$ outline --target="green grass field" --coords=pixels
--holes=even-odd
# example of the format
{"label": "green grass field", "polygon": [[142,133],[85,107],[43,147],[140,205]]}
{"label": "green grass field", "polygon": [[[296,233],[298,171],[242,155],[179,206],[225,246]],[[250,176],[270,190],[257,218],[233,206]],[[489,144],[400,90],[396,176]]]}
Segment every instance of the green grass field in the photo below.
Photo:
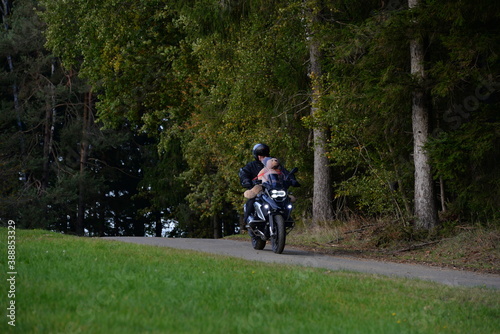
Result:
{"label": "green grass field", "polygon": [[[0,228],[1,262],[0,306],[3,310],[0,325],[0,333],[280,333],[500,333],[500,291],[481,288],[466,288],[450,287],[428,282],[383,277],[363,274],[259,263],[232,258],[171,249],[60,235],[45,231],[16,230],[16,268],[15,297],[9,297],[9,283],[7,279],[7,229]],[[15,327],[10,327],[7,308],[11,300],[15,300],[16,310]]]}

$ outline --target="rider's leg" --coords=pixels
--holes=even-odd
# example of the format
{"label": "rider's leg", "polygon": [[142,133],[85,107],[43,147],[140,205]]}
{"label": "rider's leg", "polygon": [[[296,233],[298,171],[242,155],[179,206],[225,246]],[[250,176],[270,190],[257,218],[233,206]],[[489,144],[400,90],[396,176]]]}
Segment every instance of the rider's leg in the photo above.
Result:
{"label": "rider's leg", "polygon": [[244,210],[244,223],[245,225],[248,224],[248,219],[251,214],[253,214],[254,210],[254,206],[255,198],[250,198],[252,199],[248,199],[245,205]]}

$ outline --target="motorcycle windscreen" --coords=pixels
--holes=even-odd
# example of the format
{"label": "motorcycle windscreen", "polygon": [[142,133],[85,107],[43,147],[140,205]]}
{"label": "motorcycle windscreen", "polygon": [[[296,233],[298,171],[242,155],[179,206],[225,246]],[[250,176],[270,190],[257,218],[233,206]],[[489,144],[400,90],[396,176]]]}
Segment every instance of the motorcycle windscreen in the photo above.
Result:
{"label": "motorcycle windscreen", "polygon": [[266,180],[264,181],[272,186],[272,188],[283,188],[284,184],[284,177],[283,173],[279,172],[281,173],[267,173],[265,178]]}

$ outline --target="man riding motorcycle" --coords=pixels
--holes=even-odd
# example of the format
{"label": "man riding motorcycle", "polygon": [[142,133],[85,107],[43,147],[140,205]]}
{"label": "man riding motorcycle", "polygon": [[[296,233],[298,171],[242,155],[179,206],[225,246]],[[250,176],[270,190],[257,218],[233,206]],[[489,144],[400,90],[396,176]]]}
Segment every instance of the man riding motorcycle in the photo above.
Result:
{"label": "man riding motorcycle", "polygon": [[[262,143],[258,143],[252,147],[252,154],[255,160],[250,162],[239,170],[239,176],[241,185],[245,188],[250,189],[258,182],[257,178],[259,173],[264,167],[263,161],[270,156],[270,149],[268,145]],[[249,218],[253,212],[253,208],[255,200],[255,198],[251,198],[247,200],[244,209],[244,227],[249,223]],[[292,186],[299,187],[300,185],[292,174],[290,181]]]}

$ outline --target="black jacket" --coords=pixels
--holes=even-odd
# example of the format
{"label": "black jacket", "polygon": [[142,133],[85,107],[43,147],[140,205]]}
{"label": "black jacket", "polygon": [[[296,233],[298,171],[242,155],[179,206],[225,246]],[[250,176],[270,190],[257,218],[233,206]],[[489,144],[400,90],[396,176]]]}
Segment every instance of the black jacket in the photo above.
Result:
{"label": "black jacket", "polygon": [[238,175],[239,175],[241,185],[245,188],[249,189],[253,187],[254,183],[253,182],[254,179],[257,179],[258,174],[264,167],[263,163],[258,160],[255,160],[250,162],[246,165],[244,167],[240,168]]}

